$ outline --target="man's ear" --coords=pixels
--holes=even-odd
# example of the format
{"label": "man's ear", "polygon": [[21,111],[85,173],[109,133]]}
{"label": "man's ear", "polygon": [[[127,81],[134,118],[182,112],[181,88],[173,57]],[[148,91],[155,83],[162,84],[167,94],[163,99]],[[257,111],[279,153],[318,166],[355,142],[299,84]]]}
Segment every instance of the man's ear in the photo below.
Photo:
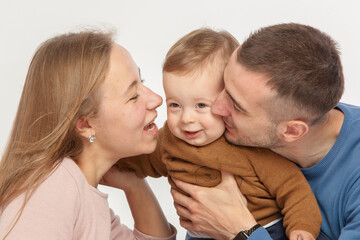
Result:
{"label": "man's ear", "polygon": [[80,117],[76,122],[75,129],[77,133],[86,138],[88,138],[90,136],[95,134],[95,131],[90,123],[90,122],[87,117]]}
{"label": "man's ear", "polygon": [[279,133],[282,140],[290,143],[296,141],[308,133],[309,129],[309,127],[304,121],[298,120],[293,120],[289,121],[286,121],[279,123]]}

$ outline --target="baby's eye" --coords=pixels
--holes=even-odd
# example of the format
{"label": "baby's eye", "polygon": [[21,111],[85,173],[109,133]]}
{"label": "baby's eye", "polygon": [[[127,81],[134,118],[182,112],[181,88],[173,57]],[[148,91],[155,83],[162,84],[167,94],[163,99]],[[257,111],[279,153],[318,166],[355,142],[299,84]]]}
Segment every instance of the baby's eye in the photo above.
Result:
{"label": "baby's eye", "polygon": [[169,107],[174,108],[178,108],[181,106],[179,104],[175,103],[171,103],[170,102]]}
{"label": "baby's eye", "polygon": [[197,105],[196,103],[196,108],[204,108],[208,106],[207,104],[203,103],[198,103]]}

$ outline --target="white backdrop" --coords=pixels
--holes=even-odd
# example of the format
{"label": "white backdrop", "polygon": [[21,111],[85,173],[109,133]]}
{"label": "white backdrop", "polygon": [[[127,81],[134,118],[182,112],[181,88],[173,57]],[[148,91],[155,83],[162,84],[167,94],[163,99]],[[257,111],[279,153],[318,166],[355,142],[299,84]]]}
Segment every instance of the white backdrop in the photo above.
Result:
{"label": "white backdrop", "polygon": [[[252,31],[260,27],[285,22],[295,22],[311,25],[328,33],[339,43],[341,50],[346,82],[345,92],[342,101],[360,106],[360,97],[358,93],[360,89],[359,57],[360,49],[360,23],[359,4],[357,0],[338,1],[334,0],[307,0],[299,1],[277,0],[270,1],[264,0],[243,1],[239,0],[183,0],[179,1],[165,0],[66,0],[59,1],[43,0],[0,0],[0,108],[1,112],[0,123],[0,152],[5,147],[17,107],[29,62],[35,50],[40,43],[48,38],[60,33],[85,27],[117,28],[117,42],[128,49],[139,66],[147,85],[156,92],[164,96],[161,83],[161,68],[165,54],[173,43],[188,32],[197,28],[206,26],[216,29],[224,29],[230,32],[241,42]],[[178,228],[178,239],[184,239],[185,230],[180,227],[173,205],[166,178],[148,179],[169,221]],[[126,201],[121,191],[107,188],[100,187],[102,191],[109,193],[109,203],[116,213],[120,215],[121,221],[132,228],[133,222]],[[159,116],[156,122],[161,127],[166,118],[165,106],[159,108]]]}

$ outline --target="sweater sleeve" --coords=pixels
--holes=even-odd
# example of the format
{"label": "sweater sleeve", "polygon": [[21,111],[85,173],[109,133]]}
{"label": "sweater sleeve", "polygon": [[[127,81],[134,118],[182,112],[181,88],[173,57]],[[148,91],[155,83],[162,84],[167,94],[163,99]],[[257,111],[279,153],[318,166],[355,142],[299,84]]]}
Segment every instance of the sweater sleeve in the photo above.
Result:
{"label": "sweater sleeve", "polygon": [[148,176],[153,177],[159,177],[168,175],[166,166],[162,160],[162,148],[164,136],[164,130],[160,128],[157,138],[157,145],[155,151],[149,154],[144,154],[136,156],[120,159],[117,163],[117,165],[121,171],[131,171],[135,172],[138,177],[143,178]]}
{"label": "sweater sleeve", "polygon": [[114,240],[119,240],[124,239],[129,240],[133,239],[140,240],[176,240],[176,236],[177,232],[175,227],[171,225],[172,230],[173,234],[167,238],[159,238],[148,235],[143,233],[139,231],[135,228],[134,230],[129,229],[126,225],[121,224],[120,221],[119,216],[115,215],[113,211],[110,208],[111,224],[111,239]]}
{"label": "sweater sleeve", "polygon": [[[74,228],[79,211],[80,205],[80,200],[77,187],[74,181],[66,171],[57,171],[53,174],[58,176],[49,179],[41,184],[28,201],[21,215],[21,217],[6,239],[9,240],[23,239],[32,240],[67,239],[72,239]],[[23,203],[24,197],[24,193],[7,205],[0,216],[0,239],[2,239],[11,227],[16,216]]]}
{"label": "sweater sleeve", "polygon": [[340,233],[339,240],[355,239],[360,239],[360,179],[357,179],[357,180],[353,185],[348,191],[346,198],[347,200],[345,204],[344,205],[344,210],[343,208],[344,216],[345,216],[343,220],[346,226],[342,228]]}
{"label": "sweater sleeve", "polygon": [[305,178],[298,167],[294,163],[267,149],[257,149],[262,157],[257,157],[251,160],[251,162],[260,180],[268,190],[271,195],[276,199],[276,202],[281,209],[281,212],[284,217],[284,225],[286,229],[287,236],[290,236],[290,233],[295,230],[302,230],[310,232],[315,238],[319,235],[322,220],[320,211],[313,193]]}

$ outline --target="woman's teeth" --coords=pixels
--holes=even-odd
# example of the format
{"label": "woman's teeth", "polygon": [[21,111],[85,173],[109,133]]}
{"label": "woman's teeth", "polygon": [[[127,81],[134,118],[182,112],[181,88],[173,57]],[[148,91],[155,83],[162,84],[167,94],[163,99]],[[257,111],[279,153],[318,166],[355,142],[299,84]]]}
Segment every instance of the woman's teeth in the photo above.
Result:
{"label": "woman's teeth", "polygon": [[147,125],[144,129],[148,131],[154,130],[155,128],[155,124],[153,123],[151,123]]}

